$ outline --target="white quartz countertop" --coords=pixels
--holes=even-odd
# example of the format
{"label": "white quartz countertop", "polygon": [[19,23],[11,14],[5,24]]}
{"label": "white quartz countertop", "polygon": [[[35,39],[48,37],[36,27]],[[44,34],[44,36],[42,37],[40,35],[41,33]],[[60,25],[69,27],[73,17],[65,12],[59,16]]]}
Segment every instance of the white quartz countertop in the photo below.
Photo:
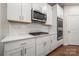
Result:
{"label": "white quartz countertop", "polygon": [[23,34],[25,35],[21,35],[11,36],[7,36],[3,39],[0,41],[1,42],[8,42],[13,41],[26,39],[29,39],[32,38],[30,39],[43,36],[54,35],[52,34],[46,34],[42,35],[34,36],[27,34]]}
{"label": "white quartz countertop", "polygon": [[15,36],[8,36],[1,40],[1,42],[7,42],[12,41],[25,39],[34,37],[30,35],[17,35]]}

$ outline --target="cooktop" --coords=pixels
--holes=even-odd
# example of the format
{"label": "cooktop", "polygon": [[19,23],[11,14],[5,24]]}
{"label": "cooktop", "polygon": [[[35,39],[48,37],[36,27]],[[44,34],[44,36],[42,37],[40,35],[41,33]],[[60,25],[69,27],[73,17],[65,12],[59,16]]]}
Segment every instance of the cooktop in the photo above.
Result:
{"label": "cooktop", "polygon": [[48,34],[47,32],[32,32],[28,34],[35,36],[39,35]]}

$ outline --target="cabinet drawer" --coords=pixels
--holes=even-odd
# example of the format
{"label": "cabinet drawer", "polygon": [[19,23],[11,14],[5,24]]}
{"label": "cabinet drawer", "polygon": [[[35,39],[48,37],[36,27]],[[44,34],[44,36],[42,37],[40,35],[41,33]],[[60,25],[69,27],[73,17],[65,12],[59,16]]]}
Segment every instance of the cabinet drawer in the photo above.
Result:
{"label": "cabinet drawer", "polygon": [[22,48],[15,48],[17,49],[6,51],[4,51],[4,56],[21,56],[21,52],[22,54],[21,49]]}
{"label": "cabinet drawer", "polygon": [[5,51],[13,50],[14,49],[25,46],[30,47],[30,46],[35,44],[35,40],[33,39],[29,39],[27,40],[23,40],[10,42],[5,43],[4,50]]}
{"label": "cabinet drawer", "polygon": [[45,37],[37,38],[36,43],[36,44],[40,44],[45,42],[48,38],[47,37],[49,36]]}

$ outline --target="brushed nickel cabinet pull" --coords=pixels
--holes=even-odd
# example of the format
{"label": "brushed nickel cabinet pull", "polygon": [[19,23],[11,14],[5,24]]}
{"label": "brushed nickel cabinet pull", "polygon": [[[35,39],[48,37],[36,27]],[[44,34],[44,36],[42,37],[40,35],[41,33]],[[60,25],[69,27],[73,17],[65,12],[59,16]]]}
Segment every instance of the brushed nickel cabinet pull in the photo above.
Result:
{"label": "brushed nickel cabinet pull", "polygon": [[25,55],[26,53],[26,47],[25,49]]}
{"label": "brushed nickel cabinet pull", "polygon": [[24,20],[24,17],[22,15],[22,20]]}
{"label": "brushed nickel cabinet pull", "polygon": [[52,44],[52,39],[51,42]]}
{"label": "brushed nickel cabinet pull", "polygon": [[47,43],[45,41],[43,45],[46,46]]}
{"label": "brushed nickel cabinet pull", "polygon": [[20,21],[21,20],[21,16],[19,16]]}
{"label": "brushed nickel cabinet pull", "polygon": [[21,50],[21,57],[22,55],[22,48]]}

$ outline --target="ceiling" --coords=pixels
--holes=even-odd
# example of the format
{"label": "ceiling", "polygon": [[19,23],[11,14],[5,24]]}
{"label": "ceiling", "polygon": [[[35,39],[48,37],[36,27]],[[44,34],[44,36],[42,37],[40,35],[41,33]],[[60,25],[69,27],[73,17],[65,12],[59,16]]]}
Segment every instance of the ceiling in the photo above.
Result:
{"label": "ceiling", "polygon": [[52,6],[56,4],[58,4],[63,7],[63,6],[70,5],[79,5],[79,3],[47,3],[50,4]]}
{"label": "ceiling", "polygon": [[62,3],[47,3],[52,6],[56,4],[58,4],[62,7],[65,5]]}

